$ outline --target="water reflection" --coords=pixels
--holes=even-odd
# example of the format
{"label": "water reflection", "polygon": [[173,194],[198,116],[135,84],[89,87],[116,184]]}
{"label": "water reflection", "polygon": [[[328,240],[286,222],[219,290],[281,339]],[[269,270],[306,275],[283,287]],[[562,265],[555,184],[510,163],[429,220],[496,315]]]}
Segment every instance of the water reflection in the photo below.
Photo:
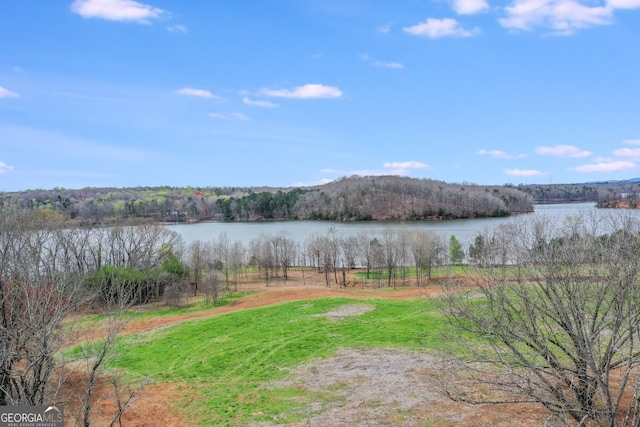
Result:
{"label": "water reflection", "polygon": [[[386,230],[396,231],[405,230],[431,230],[441,235],[448,240],[451,235],[455,235],[458,240],[464,243],[468,243],[472,241],[477,232],[513,221],[513,218],[483,218],[481,219],[469,219],[434,221],[416,221],[408,222],[386,221],[341,222],[327,221],[271,221],[249,222],[205,222],[193,224],[172,224],[167,227],[181,234],[185,242],[189,243],[195,240],[207,241],[218,238],[221,233],[225,233],[230,241],[240,241],[246,245],[254,238],[261,234],[274,235],[284,230],[298,243],[303,243],[310,236],[315,233],[325,234],[330,227],[335,228],[342,237],[354,236],[364,231],[371,233],[372,237],[381,235]],[[577,214],[581,211],[595,210],[595,203],[583,203],[542,205],[535,205],[535,212],[527,215],[548,215],[560,217]]]}

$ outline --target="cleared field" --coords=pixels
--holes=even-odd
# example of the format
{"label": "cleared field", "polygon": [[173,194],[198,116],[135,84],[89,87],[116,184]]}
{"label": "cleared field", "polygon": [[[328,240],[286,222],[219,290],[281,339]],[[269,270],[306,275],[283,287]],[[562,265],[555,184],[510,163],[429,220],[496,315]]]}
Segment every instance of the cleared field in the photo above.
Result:
{"label": "cleared field", "polygon": [[[134,375],[150,375],[155,381],[180,383],[198,390],[198,399],[191,404],[189,417],[191,421],[202,420],[202,425],[240,425],[262,421],[297,421],[303,417],[304,411],[299,411],[312,400],[328,398],[302,388],[267,389],[264,384],[287,377],[289,369],[312,359],[332,357],[342,348],[398,347],[418,349],[436,346],[443,320],[426,300],[393,301],[376,299],[362,301],[343,298],[327,298],[281,304],[269,307],[238,311],[206,319],[186,322],[176,326],[149,333],[127,337],[123,343],[117,367],[127,369]],[[353,316],[322,316],[345,306],[358,306],[364,304],[372,310]]]}
{"label": "cleared field", "polygon": [[[534,426],[544,422],[539,408],[534,406],[473,406],[452,402],[438,393],[432,378],[439,368],[435,354],[449,328],[432,300],[442,293],[436,281],[424,288],[408,287],[370,289],[338,289],[310,284],[308,277],[306,286],[294,280],[267,288],[263,285],[243,286],[241,294],[234,295],[222,306],[212,307],[194,299],[187,308],[148,307],[134,312],[119,345],[118,358],[113,367],[125,377],[134,380],[146,377],[153,381],[124,416],[123,423],[128,426],[291,426],[463,426],[467,425]],[[94,407],[95,425],[108,425],[115,406],[108,381],[104,381],[96,391],[103,396]]]}

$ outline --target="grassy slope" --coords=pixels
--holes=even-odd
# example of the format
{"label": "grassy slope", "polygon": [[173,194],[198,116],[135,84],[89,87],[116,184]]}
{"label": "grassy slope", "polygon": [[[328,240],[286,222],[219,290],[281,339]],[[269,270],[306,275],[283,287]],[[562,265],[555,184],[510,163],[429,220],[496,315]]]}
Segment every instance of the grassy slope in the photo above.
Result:
{"label": "grassy slope", "polygon": [[[365,301],[340,298],[324,299],[296,302],[235,312],[207,319],[189,322],[149,334],[127,337],[121,348],[122,353],[115,366],[129,370],[133,375],[149,375],[157,381],[175,381],[190,389],[187,394],[200,396],[189,409],[191,420],[203,420],[203,425],[237,425],[251,421],[274,420],[284,412],[292,414],[291,408],[304,405],[308,398],[323,398],[304,390],[272,390],[261,387],[266,382],[287,376],[287,369],[314,358],[329,357],[342,347],[378,347],[435,348],[440,341],[439,335],[443,329],[444,320],[429,300],[422,299],[394,301],[375,299]],[[325,313],[341,305],[349,303],[374,305],[376,310],[339,321],[312,315]],[[279,422],[293,421],[296,415],[290,415]]]}

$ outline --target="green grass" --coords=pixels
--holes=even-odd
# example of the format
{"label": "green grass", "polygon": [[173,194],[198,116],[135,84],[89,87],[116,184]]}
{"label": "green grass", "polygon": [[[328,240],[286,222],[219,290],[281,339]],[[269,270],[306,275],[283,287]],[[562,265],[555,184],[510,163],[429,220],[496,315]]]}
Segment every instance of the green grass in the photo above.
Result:
{"label": "green grass", "polygon": [[[329,298],[289,303],[235,312],[207,319],[188,322],[149,334],[127,337],[120,344],[120,355],[114,367],[128,370],[132,376],[149,375],[155,380],[185,383],[196,389],[198,398],[189,408],[191,421],[206,420],[202,425],[239,425],[260,421],[292,422],[299,418],[294,409],[305,407],[310,398],[323,399],[328,397],[297,389],[267,389],[262,387],[266,382],[282,378],[287,375],[288,369],[314,358],[324,358],[335,354],[340,348],[399,347],[414,349],[434,348],[439,345],[441,332],[445,326],[445,320],[431,302],[421,299],[393,301],[373,299],[364,302],[375,306],[375,310],[339,321],[312,315],[328,312],[340,305],[364,301],[341,298]],[[283,413],[292,414],[285,418],[278,418]]]}

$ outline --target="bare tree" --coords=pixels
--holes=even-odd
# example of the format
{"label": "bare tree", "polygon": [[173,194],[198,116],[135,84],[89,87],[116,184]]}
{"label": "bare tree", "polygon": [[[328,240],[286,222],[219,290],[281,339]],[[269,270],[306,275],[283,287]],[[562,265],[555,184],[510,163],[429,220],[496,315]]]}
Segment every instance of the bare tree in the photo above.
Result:
{"label": "bare tree", "polygon": [[[333,250],[331,242],[328,235],[323,235],[319,233],[314,233],[306,239],[304,246],[304,250],[312,266],[324,273],[326,286],[330,287],[331,283],[330,278],[330,273],[333,269],[335,265],[335,261],[336,251]],[[337,236],[335,236],[335,230],[334,228],[335,243],[338,244]],[[334,249],[339,249],[339,246]]]}
{"label": "bare tree", "polygon": [[205,295],[214,305],[218,303],[222,286],[224,283],[224,275],[220,271],[215,268],[210,268],[207,273],[205,277]]}
{"label": "bare tree", "polygon": [[387,275],[387,286],[390,287],[392,282],[393,282],[394,289],[396,285],[396,270],[398,266],[399,252],[399,241],[398,236],[394,234],[392,230],[388,229],[383,231],[382,242],[383,260]]}
{"label": "bare tree", "polygon": [[[94,392],[99,380],[107,376],[106,366],[110,360],[114,360],[118,356],[114,349],[114,345],[119,335],[128,322],[126,312],[139,297],[132,295],[127,295],[120,290],[116,292],[108,292],[114,296],[102,304],[104,318],[95,332],[95,336],[88,336],[80,346],[81,350],[81,362],[79,366],[85,370],[86,376],[86,383],[83,388],[84,392],[81,418],[84,427],[90,427],[92,420],[92,409],[101,397],[95,398]],[[122,395],[123,381],[115,374],[110,374],[110,381],[113,387],[118,408],[111,424],[120,419],[143,387],[147,384],[149,380],[144,380],[133,390],[129,385],[125,386],[129,391],[125,404],[122,404]],[[137,288],[129,288],[125,292],[137,292]],[[113,279],[110,286],[120,287]]]}
{"label": "bare tree", "polygon": [[355,236],[349,236],[341,239],[342,278],[342,285],[345,286],[347,285],[346,274],[346,270],[349,269],[356,268],[358,259],[359,252],[358,243],[358,238]]}
{"label": "bare tree", "polygon": [[239,273],[240,269],[245,265],[245,260],[246,250],[244,246],[241,241],[235,241],[231,246],[229,254],[229,258],[228,263],[231,270],[233,274],[234,288],[235,293],[238,291]]}
{"label": "bare tree", "polygon": [[478,341],[468,339],[465,344],[472,347],[467,359],[453,358],[458,364],[448,372],[463,372],[468,384],[483,384],[508,393],[508,398],[485,399],[470,388],[465,395],[449,385],[444,390],[453,398],[470,402],[538,402],[551,412],[550,418],[567,425],[640,426],[639,404],[640,320],[640,221],[633,216],[591,215],[585,213],[560,225],[548,218],[517,221],[484,234],[483,239],[501,249],[500,262],[483,264],[461,281],[454,280],[452,291],[473,284],[472,292],[451,292],[446,299],[445,310],[456,326],[484,338]]}
{"label": "bare tree", "polygon": [[316,232],[307,238],[304,244],[304,251],[309,261],[312,268],[316,268],[320,271],[322,260],[321,262],[322,256],[323,236]]}
{"label": "bare tree", "polygon": [[230,252],[230,243],[226,232],[219,233],[219,235],[217,240],[213,242],[213,255],[215,259],[220,267],[220,271],[224,276],[224,281],[226,289],[229,290],[230,286],[229,282],[230,270],[229,262]]}
{"label": "bare tree", "polygon": [[[77,418],[87,427],[90,423],[93,391],[98,380],[105,372],[105,362],[110,357],[115,339],[122,327],[123,306],[115,310],[109,307],[104,327],[87,333],[74,320],[89,304],[99,300],[109,305],[108,295],[127,305],[141,298],[124,293],[141,291],[140,287],[124,287],[113,276],[94,289],[89,286],[87,278],[103,265],[103,242],[99,240],[113,230],[94,233],[91,228],[78,229],[76,223],[50,211],[21,211],[8,209],[0,215],[0,405],[41,405],[47,402],[57,402],[60,390],[72,371],[81,368],[85,380],[79,393],[84,406]],[[134,244],[121,246],[125,258],[111,258],[124,263],[136,259],[140,266],[157,264],[160,243],[156,238],[146,239],[144,229],[120,229],[115,236],[122,241]],[[78,343],[78,339],[87,340],[85,359],[81,358],[87,365],[78,364],[78,359],[69,360],[71,353],[60,351]],[[131,401],[131,395],[124,395],[120,387],[121,402],[118,419]],[[117,291],[104,291],[103,286],[116,286]],[[140,240],[133,239],[130,232],[140,236]],[[112,375],[113,380],[122,387],[121,381]],[[153,236],[170,235],[160,231]],[[150,258],[144,259],[150,253],[156,254]],[[129,249],[140,253],[127,253]]]}
{"label": "bare tree", "polygon": [[197,295],[197,293],[203,272],[206,265],[207,248],[206,248],[204,243],[200,240],[192,241],[187,248],[187,253],[189,270],[189,274],[194,284],[194,295]]}
{"label": "bare tree", "polygon": [[285,281],[288,280],[288,271],[295,261],[296,255],[296,245],[295,241],[289,233],[283,230],[275,236],[271,238],[271,241],[276,259],[276,263],[282,271]]}
{"label": "bare tree", "polygon": [[[141,392],[148,383],[146,379],[141,382],[134,387],[128,383],[123,384],[119,382],[117,378],[113,377],[111,381],[114,391],[114,397],[118,408],[111,421],[108,427],[113,427],[117,421],[119,427],[123,427],[122,418],[124,414],[140,396]],[[124,388],[125,390],[124,395],[122,389]]]}
{"label": "bare tree", "polygon": [[378,287],[382,286],[383,278],[384,268],[386,264],[386,260],[384,248],[382,243],[377,239],[379,238],[374,237],[369,244],[371,252],[372,266],[375,272],[376,280],[376,286]]}
{"label": "bare tree", "polygon": [[120,226],[111,228],[108,232],[100,235],[103,239],[102,246],[105,250],[106,263],[119,268],[124,267],[144,270],[156,267],[162,262],[162,253],[166,248],[170,248],[173,254],[180,259],[182,255],[184,242],[179,234],[159,225],[141,225],[133,227],[124,227]]}
{"label": "bare tree", "polygon": [[432,231],[419,230],[412,235],[409,241],[409,245],[413,258],[414,264],[416,271],[416,278],[417,286],[421,286],[424,273],[426,273],[428,279],[431,279],[433,267],[444,264],[446,257],[446,245],[442,237]]}
{"label": "bare tree", "polygon": [[397,232],[396,240],[397,256],[397,262],[400,268],[400,278],[404,281],[407,277],[407,269],[411,264],[411,252],[409,248],[411,238],[411,234],[403,223],[402,229]]}
{"label": "bare tree", "polygon": [[275,272],[276,264],[276,259],[271,242],[271,237],[263,234],[260,235],[260,236],[251,240],[249,249],[251,258],[254,264],[264,275],[266,287],[270,286],[273,277]]}
{"label": "bare tree", "polygon": [[175,307],[179,307],[186,303],[188,303],[192,292],[193,292],[188,284],[184,283],[174,283],[164,288],[164,299],[165,303],[169,306]]}
{"label": "bare tree", "polygon": [[0,405],[40,405],[57,393],[54,376],[57,365],[55,354],[69,342],[67,332],[60,327],[61,321],[84,301],[81,277],[78,269],[68,270],[61,268],[60,256],[64,257],[64,241],[59,239],[58,229],[65,227],[65,223],[57,216],[44,212],[31,212],[11,211],[0,214]]}
{"label": "bare tree", "polygon": [[342,252],[346,267],[352,269],[358,267],[359,255],[359,241],[357,236],[347,236],[342,241]]}
{"label": "bare tree", "polygon": [[374,265],[374,252],[372,243],[373,239],[371,235],[368,232],[364,231],[358,233],[357,238],[359,251],[359,255],[366,270],[366,280],[370,279],[370,272]]}
{"label": "bare tree", "polygon": [[325,254],[327,263],[330,267],[334,274],[334,283],[338,284],[337,267],[340,261],[341,255],[341,237],[338,231],[335,227],[330,227],[327,232],[325,250],[328,252]]}

